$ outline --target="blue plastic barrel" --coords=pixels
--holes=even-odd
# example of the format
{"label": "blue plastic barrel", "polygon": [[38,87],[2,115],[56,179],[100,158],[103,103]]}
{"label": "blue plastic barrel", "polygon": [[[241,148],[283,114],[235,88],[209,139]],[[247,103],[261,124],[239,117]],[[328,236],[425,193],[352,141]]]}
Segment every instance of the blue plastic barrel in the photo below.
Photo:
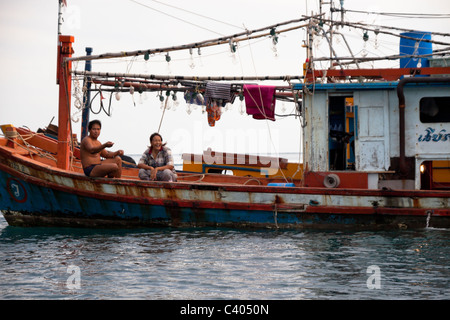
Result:
{"label": "blue plastic barrel", "polygon": [[[400,38],[400,55],[416,55],[432,54],[432,42],[424,42],[420,40],[431,40],[431,32],[425,32],[417,31],[415,32],[411,32],[401,33],[401,35],[417,39],[417,40],[402,38]],[[420,61],[422,67],[429,67],[429,62],[428,57],[420,58],[407,57],[403,58],[400,58],[400,68],[417,68]]]}

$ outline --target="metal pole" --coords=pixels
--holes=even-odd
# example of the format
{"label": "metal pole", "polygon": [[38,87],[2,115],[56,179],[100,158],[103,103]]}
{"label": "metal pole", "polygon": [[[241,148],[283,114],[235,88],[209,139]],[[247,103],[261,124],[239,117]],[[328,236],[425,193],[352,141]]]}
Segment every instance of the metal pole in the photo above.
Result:
{"label": "metal pole", "polygon": [[58,134],[57,157],[57,167],[64,170],[69,170],[70,160],[70,144],[71,140],[70,117],[71,95],[71,84],[72,78],[71,69],[72,65],[71,61],[65,61],[66,58],[70,58],[73,53],[72,43],[74,42],[74,36],[66,36],[60,35],[59,40],[60,44],[59,59],[62,62],[58,69],[59,81],[59,98],[58,121]]}
{"label": "metal pole", "polygon": [[[82,121],[81,136],[81,140],[88,135],[88,126],[90,115],[90,104],[91,82],[91,77],[87,75],[84,79],[83,88],[85,85],[87,89],[85,94],[83,96],[83,102]],[[91,60],[86,60],[85,65],[85,71],[91,71],[92,63],[91,65]],[[93,50],[92,48],[88,47],[85,48],[87,56],[90,56]]]}
{"label": "metal pole", "polygon": [[57,29],[58,43],[59,41],[59,35],[61,35],[61,31],[62,19],[62,8],[64,4],[62,0],[59,0],[58,7],[58,24]]}

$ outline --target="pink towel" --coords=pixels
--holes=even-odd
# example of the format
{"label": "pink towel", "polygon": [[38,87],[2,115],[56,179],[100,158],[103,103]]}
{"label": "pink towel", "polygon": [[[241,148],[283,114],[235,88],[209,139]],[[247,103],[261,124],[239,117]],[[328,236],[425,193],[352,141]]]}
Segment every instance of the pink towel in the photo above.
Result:
{"label": "pink towel", "polygon": [[275,121],[274,115],[275,111],[275,86],[246,85],[244,85],[243,88],[247,114],[252,115],[254,119],[267,119]]}

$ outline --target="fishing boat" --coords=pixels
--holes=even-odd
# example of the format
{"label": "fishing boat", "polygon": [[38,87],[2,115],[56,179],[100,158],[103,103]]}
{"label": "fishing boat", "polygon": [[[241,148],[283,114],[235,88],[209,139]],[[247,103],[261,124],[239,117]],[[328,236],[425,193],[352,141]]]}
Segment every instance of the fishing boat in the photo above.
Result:
{"label": "fishing boat", "polygon": [[[402,34],[402,39],[414,42],[416,49],[389,59],[400,59],[400,68],[378,69],[349,68],[344,59],[356,65],[363,60],[354,56],[343,58],[331,57],[337,64],[325,69],[316,69],[315,63],[320,60],[312,56],[312,38],[325,21],[321,16],[309,16],[295,21],[309,32],[304,47],[308,50],[303,75],[276,77],[192,77],[92,72],[89,67],[92,60],[128,56],[143,56],[146,60],[152,53],[194,49],[214,45],[232,44],[241,37],[245,40],[263,30],[271,30],[262,36],[274,38],[281,24],[226,37],[175,47],[73,57],[73,36],[59,35],[57,79],[59,87],[58,124],[40,132],[8,124],[1,125],[4,137],[0,138],[0,209],[10,226],[101,227],[201,227],[303,229],[365,229],[450,228],[450,68],[444,52],[434,52],[429,45],[426,52],[416,51],[423,44],[432,44],[427,33]],[[274,99],[290,99],[296,103],[302,127],[303,158],[300,163],[292,163],[283,158],[205,150],[202,154],[183,154],[183,170],[178,170],[178,182],[143,181],[138,178],[138,167],[131,164],[123,168],[122,178],[91,178],[83,175],[77,138],[72,134],[71,111],[72,80],[78,76],[86,80],[88,91],[84,98],[89,106],[90,83],[101,84],[104,91],[155,91],[168,92],[167,96],[161,95],[161,102],[168,101],[171,91],[179,91],[203,98],[209,84],[234,81],[230,86],[232,95],[243,100],[247,81],[286,80],[299,79],[298,83],[275,87],[270,96]],[[72,70],[72,61],[86,61],[85,71]],[[261,99],[257,106],[264,117],[269,117]],[[86,132],[86,118],[83,117],[82,132]]]}

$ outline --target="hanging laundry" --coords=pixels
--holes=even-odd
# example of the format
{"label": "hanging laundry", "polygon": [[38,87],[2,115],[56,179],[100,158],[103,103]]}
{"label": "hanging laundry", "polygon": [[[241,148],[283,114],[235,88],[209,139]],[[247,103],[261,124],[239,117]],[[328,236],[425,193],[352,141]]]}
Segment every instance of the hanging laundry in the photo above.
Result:
{"label": "hanging laundry", "polygon": [[209,126],[213,127],[215,126],[215,122],[219,120],[221,116],[221,110],[219,106],[214,102],[211,104],[207,104],[206,109],[208,122]]}
{"label": "hanging laundry", "polygon": [[225,106],[228,103],[234,103],[235,94],[231,90],[231,84],[225,83],[207,82],[205,92],[205,96],[206,110],[208,119],[208,123],[211,127],[215,126],[215,122],[219,120],[221,116],[222,110],[221,108]]}
{"label": "hanging laundry", "polygon": [[254,119],[267,119],[275,121],[275,101],[276,103],[275,94],[275,86],[246,85],[244,84],[243,90],[246,106],[246,111],[248,115],[252,115]]}
{"label": "hanging laundry", "polygon": [[214,102],[220,107],[224,107],[228,103],[234,103],[235,94],[231,92],[231,83],[225,83],[209,82],[206,84],[205,97],[205,102],[210,104]]}

